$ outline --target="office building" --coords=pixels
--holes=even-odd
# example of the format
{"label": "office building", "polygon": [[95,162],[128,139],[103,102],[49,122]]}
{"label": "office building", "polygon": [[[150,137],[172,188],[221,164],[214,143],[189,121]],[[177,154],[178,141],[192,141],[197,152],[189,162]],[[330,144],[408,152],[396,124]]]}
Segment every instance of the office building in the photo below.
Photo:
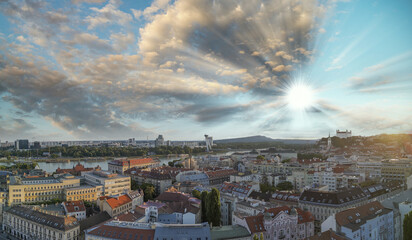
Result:
{"label": "office building", "polygon": [[8,198],[8,204],[12,205],[24,203],[31,203],[47,201],[55,199],[61,200],[65,200],[64,192],[66,188],[75,187],[80,186],[80,179],[69,174],[66,174],[61,176],[55,177],[52,176],[48,177],[39,177],[27,178],[23,177],[15,176],[10,177],[9,191]]}

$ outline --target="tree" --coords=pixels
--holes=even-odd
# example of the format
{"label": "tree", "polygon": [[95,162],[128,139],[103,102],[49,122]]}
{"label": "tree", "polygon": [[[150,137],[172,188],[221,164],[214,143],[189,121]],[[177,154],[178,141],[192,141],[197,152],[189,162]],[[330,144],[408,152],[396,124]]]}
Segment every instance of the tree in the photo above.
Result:
{"label": "tree", "polygon": [[260,240],[264,240],[264,237],[262,232],[260,235]]}
{"label": "tree", "polygon": [[145,201],[152,200],[154,199],[155,191],[155,190],[154,186],[147,186],[144,190],[144,195]]}
{"label": "tree", "polygon": [[201,209],[202,213],[201,211],[202,222],[208,222],[207,213],[207,201],[208,193],[207,191],[203,191],[201,194]]}
{"label": "tree", "polygon": [[407,215],[406,213],[403,223],[403,238],[404,240],[408,240],[412,239],[412,211],[410,211]]}
{"label": "tree", "polygon": [[201,193],[197,190],[195,188],[192,192],[192,195],[197,198],[200,199],[201,199]]}
{"label": "tree", "polygon": [[212,226],[220,226],[221,220],[220,221],[221,216],[221,212],[220,210],[221,206],[220,199],[220,193],[216,188],[212,188],[212,191],[208,194],[207,201],[207,215],[209,222]]}
{"label": "tree", "polygon": [[258,160],[263,160],[266,158],[264,156],[260,155],[259,155],[255,158]]}
{"label": "tree", "polygon": [[277,188],[280,190],[293,190],[293,184],[291,182],[287,181],[279,183],[276,187]]}
{"label": "tree", "polygon": [[131,180],[131,190],[135,190],[139,189],[139,186],[135,180]]}
{"label": "tree", "polygon": [[259,238],[256,233],[253,237],[253,240],[259,240]]}

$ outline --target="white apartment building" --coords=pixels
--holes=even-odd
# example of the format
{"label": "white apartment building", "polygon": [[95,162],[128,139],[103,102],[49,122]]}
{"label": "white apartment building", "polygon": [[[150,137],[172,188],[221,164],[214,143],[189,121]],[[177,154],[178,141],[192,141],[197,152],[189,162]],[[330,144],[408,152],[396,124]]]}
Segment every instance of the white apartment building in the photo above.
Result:
{"label": "white apartment building", "polygon": [[381,203],[376,201],[357,207],[341,211],[329,217],[322,225],[322,232],[331,229],[341,235],[343,235],[350,239],[357,240],[379,240],[394,239],[393,210],[383,207]]}

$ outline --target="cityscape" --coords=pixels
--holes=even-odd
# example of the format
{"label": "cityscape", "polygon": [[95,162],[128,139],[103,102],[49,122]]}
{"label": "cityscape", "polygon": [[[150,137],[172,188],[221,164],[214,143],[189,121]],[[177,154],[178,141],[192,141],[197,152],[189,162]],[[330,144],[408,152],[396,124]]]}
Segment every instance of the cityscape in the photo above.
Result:
{"label": "cityscape", "polygon": [[358,0],[149,0],[145,1],[115,0],[0,0],[0,240],[323,240],[412,240],[412,30],[412,1]]}

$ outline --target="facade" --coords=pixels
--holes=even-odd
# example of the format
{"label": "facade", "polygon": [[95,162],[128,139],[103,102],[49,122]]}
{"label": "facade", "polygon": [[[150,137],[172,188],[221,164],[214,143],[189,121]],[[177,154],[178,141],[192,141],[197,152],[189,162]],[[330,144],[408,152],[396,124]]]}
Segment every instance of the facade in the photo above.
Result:
{"label": "facade", "polygon": [[15,143],[15,149],[18,150],[25,150],[30,149],[29,140],[25,139],[21,140],[20,138],[20,140],[16,140]]}
{"label": "facade", "polygon": [[231,175],[237,173],[237,171],[233,169],[219,169],[217,170],[207,171],[206,173],[209,179],[209,184],[211,185],[222,184],[223,182],[230,181]]}
{"label": "facade", "polygon": [[114,173],[124,174],[125,171],[132,168],[138,168],[136,169],[143,168],[152,168],[159,167],[160,165],[160,161],[152,159],[153,158],[143,158],[139,159],[116,159],[108,163],[108,170],[109,172]]}
{"label": "facade", "polygon": [[365,204],[369,201],[367,195],[363,192],[361,188],[357,187],[356,188],[344,189],[337,192],[327,192],[311,190],[305,190],[301,195],[299,199],[299,208],[310,211],[313,215],[315,219],[315,232],[320,232],[321,223],[327,219],[330,216],[348,208],[353,207],[357,207]]}
{"label": "facade", "polygon": [[381,240],[388,239],[394,239],[393,210],[383,207],[381,203],[376,201],[358,207],[345,210],[337,213],[329,217],[322,225],[322,232],[331,229],[341,235],[354,240],[373,240],[377,239]]}
{"label": "facade", "polygon": [[64,195],[65,201],[75,201],[80,200],[94,202],[101,196],[102,192],[102,186],[99,186],[83,185],[81,186],[69,188],[64,189]]}
{"label": "facade", "polygon": [[4,212],[3,219],[3,230],[7,233],[19,239],[41,239],[64,240],[77,240],[80,233],[80,227],[75,217],[60,217],[43,213],[27,207],[19,206],[14,206]]}
{"label": "facade", "polygon": [[63,202],[62,205],[64,209],[67,216],[71,216],[76,218],[79,221],[86,219],[86,209],[83,201],[71,201],[69,202]]}
{"label": "facade", "polygon": [[395,160],[384,161],[382,165],[381,172],[381,177],[382,177],[384,181],[391,181],[396,180],[406,182],[408,177],[412,174],[412,164],[410,161],[406,160],[399,160],[393,159]]}
{"label": "facade", "polygon": [[72,187],[76,187],[80,186],[80,179],[68,174],[54,178],[56,177],[45,177],[23,178],[16,176],[11,176],[10,181],[8,199],[8,204],[12,205],[24,203],[32,203],[46,201],[54,199],[64,200],[64,189]]}
{"label": "facade", "polygon": [[102,186],[102,196],[112,196],[121,194],[129,192],[131,189],[131,184],[130,177],[128,176],[119,175],[115,173],[111,173],[103,171],[95,171],[91,172],[82,172],[82,175],[85,179],[87,184],[94,186]]}

